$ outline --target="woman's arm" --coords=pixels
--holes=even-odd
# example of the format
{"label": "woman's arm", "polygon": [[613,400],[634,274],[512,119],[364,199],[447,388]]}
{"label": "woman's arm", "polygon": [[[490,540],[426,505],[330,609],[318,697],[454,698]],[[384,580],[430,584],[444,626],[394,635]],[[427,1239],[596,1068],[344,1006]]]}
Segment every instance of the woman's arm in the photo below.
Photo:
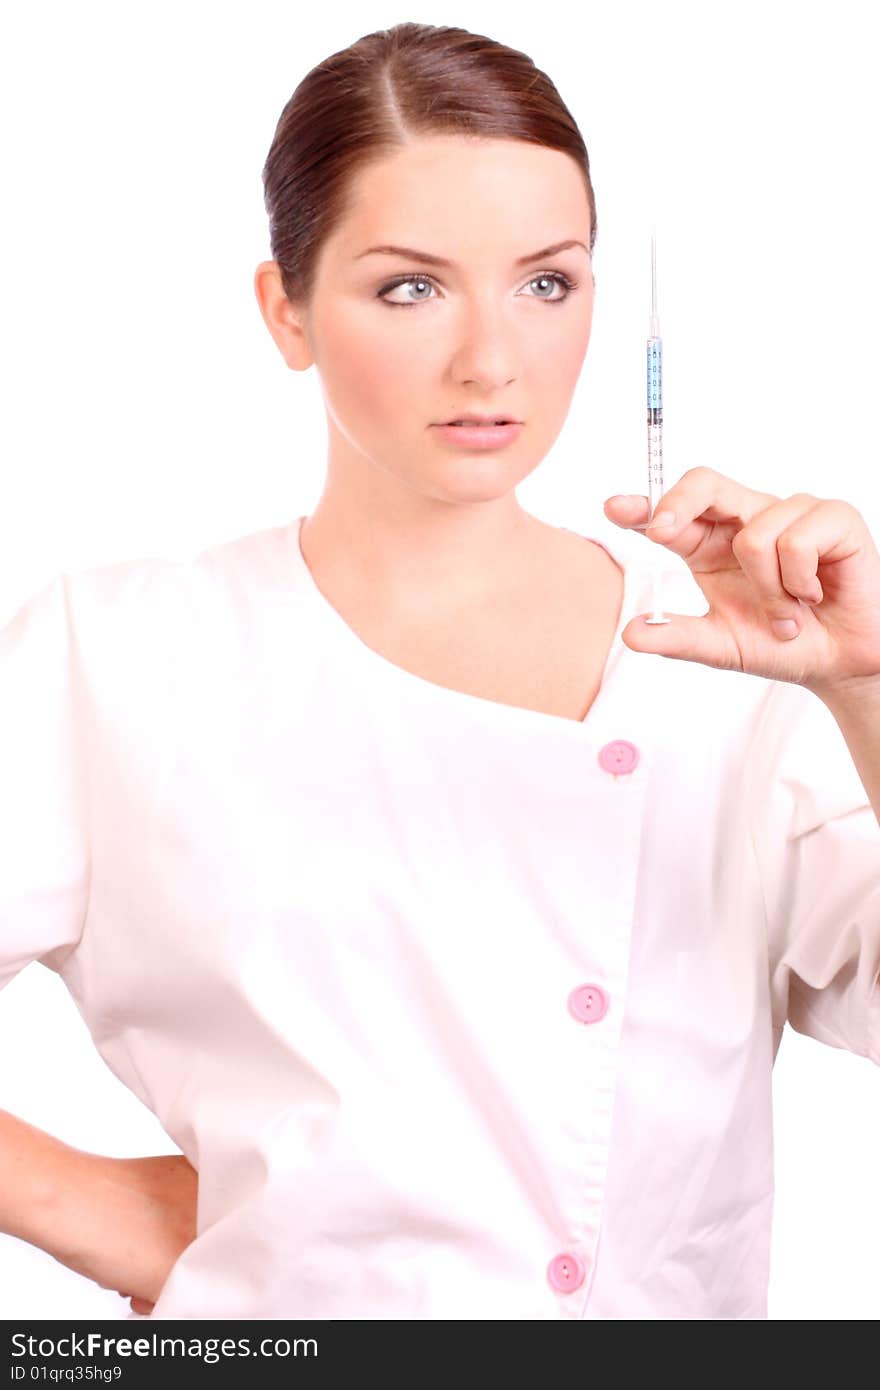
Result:
{"label": "woman's arm", "polygon": [[71,1146],[10,1113],[0,1110],[0,1230],[42,1249],[63,1264],[104,1287],[131,1298],[134,1311],[149,1313],[175,1261],[196,1235],[198,1174],[182,1153],[119,1159],[86,1152]]}
{"label": "woman's arm", "polygon": [[73,1150],[61,1141],[8,1112],[0,1110],[0,1230],[36,1245],[41,1243],[37,1237],[48,1225],[48,1212]]}

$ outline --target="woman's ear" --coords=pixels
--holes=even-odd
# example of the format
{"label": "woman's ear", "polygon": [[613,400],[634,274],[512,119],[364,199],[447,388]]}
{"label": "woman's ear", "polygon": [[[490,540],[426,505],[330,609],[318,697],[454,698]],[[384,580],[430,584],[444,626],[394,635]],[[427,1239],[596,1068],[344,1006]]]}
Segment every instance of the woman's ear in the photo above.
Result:
{"label": "woman's ear", "polygon": [[270,333],[290,370],[305,371],[314,361],[307,335],[305,313],[297,309],[288,298],[282,283],[280,266],[275,260],[261,262],[256,269],[254,277],[254,289],[262,316]]}

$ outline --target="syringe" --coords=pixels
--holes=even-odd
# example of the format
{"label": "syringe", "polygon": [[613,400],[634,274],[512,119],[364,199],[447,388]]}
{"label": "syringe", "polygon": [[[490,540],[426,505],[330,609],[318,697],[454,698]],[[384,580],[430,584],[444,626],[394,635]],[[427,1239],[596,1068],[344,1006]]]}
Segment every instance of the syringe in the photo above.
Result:
{"label": "syringe", "polygon": [[[657,309],[656,234],[652,234],[651,253],[651,312],[647,345],[647,397],[649,522],[653,517],[663,495],[662,386],[663,349]],[[644,620],[650,624],[666,624],[671,620],[663,614],[659,563],[655,560],[653,568],[653,614]]]}

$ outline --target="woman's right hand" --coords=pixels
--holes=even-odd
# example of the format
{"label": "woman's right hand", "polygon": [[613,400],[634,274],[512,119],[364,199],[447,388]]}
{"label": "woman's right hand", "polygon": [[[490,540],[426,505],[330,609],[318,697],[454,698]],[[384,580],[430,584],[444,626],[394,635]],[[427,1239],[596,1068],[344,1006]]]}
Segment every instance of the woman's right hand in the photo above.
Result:
{"label": "woman's right hand", "polygon": [[130,1300],[133,1312],[150,1313],[175,1262],[196,1236],[198,1173],[182,1153],[130,1158],[113,1158],[68,1148],[62,1166],[44,1199],[39,1236],[33,1241],[67,1267]]}

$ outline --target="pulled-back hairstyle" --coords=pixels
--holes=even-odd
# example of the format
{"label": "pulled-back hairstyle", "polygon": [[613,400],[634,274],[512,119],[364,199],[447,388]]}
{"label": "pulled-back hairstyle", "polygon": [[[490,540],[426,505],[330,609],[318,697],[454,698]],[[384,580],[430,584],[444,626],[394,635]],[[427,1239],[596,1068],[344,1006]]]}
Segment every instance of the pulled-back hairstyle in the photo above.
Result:
{"label": "pulled-back hairstyle", "polygon": [[282,111],[262,173],[272,256],[279,265],[283,287],[291,302],[309,305],[321,245],[345,216],[355,175],[366,165],[393,153],[414,137],[443,134],[522,140],[570,154],[583,173],[590,211],[590,251],[594,248],[597,224],[588,153],[576,123],[550,78],[524,53],[462,28],[403,23],[366,35],[318,64],[302,79]]}

